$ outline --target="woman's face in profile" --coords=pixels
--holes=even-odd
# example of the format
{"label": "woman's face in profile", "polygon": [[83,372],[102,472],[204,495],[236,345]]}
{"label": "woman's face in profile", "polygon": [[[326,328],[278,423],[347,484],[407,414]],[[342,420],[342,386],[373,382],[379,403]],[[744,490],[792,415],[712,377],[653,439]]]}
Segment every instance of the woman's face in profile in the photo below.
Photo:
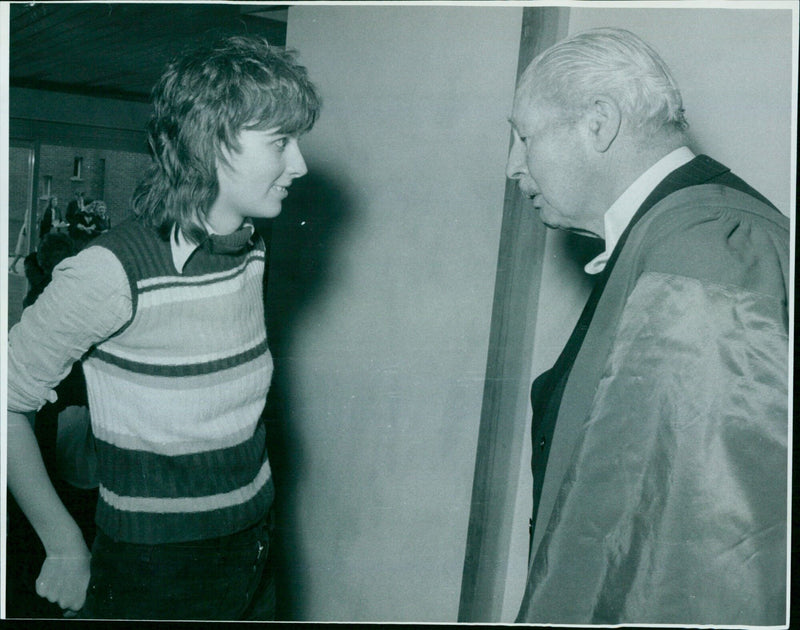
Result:
{"label": "woman's face in profile", "polygon": [[224,234],[237,229],[246,218],[273,218],[281,212],[283,199],[288,195],[288,189],[295,178],[303,176],[308,170],[298,144],[298,137],[281,133],[276,129],[261,130],[244,128],[237,136],[238,150],[223,147],[221,151],[223,159],[217,159],[217,173],[219,193],[208,214],[208,221],[215,230]]}

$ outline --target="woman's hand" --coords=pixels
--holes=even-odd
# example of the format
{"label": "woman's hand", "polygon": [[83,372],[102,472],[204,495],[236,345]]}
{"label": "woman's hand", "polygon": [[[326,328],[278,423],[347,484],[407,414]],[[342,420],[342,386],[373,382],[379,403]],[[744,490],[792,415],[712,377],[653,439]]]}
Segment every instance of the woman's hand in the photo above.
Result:
{"label": "woman's hand", "polygon": [[82,539],[74,550],[65,550],[52,554],[48,553],[36,582],[36,591],[38,595],[47,599],[68,611],[78,611],[83,607],[90,576],[90,564],[91,554]]}
{"label": "woman's hand", "polygon": [[7,486],[39,537],[45,549],[46,558],[36,582],[36,590],[39,595],[69,610],[79,610],[83,607],[89,580],[91,555],[79,527],[62,503],[47,474],[33,429],[26,415],[8,409]]}

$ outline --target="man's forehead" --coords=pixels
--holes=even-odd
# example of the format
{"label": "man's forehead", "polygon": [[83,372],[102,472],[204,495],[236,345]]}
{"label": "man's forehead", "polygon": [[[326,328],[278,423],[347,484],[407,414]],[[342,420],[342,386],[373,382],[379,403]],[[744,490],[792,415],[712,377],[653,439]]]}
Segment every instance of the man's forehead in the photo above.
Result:
{"label": "man's forehead", "polygon": [[521,127],[528,126],[534,123],[536,119],[541,118],[543,111],[541,100],[536,98],[531,93],[519,93],[519,90],[515,96],[511,115],[508,119],[513,128],[517,130]]}
{"label": "man's forehead", "polygon": [[533,99],[537,94],[537,89],[539,81],[537,81],[535,75],[528,69],[520,78],[517,84],[515,92],[515,100]]}

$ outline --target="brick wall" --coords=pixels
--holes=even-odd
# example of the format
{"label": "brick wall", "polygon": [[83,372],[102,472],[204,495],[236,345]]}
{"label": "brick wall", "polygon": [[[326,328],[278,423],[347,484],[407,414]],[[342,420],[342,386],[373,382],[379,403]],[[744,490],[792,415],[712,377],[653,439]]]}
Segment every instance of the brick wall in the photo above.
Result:
{"label": "brick wall", "polygon": [[30,149],[11,146],[9,150],[9,203],[8,218],[9,222],[8,231],[8,250],[10,255],[14,256],[18,235],[24,221],[24,217],[29,195],[28,186]]}
{"label": "brick wall", "polygon": [[112,217],[112,225],[117,224],[123,217],[131,216],[131,196],[137,183],[151,162],[149,155],[143,154],[118,151],[105,151],[106,161],[106,172],[105,199]]}
{"label": "brick wall", "polygon": [[[112,224],[115,225],[130,215],[130,199],[136,184],[149,163],[149,156],[139,153],[42,144],[40,152],[38,191],[38,216],[41,217],[48,203],[46,196],[46,177],[51,177],[50,196],[58,196],[58,204],[62,214],[66,212],[67,204],[74,198],[77,192],[83,192],[86,199],[103,199],[107,205]],[[82,158],[81,178],[78,182],[73,177],[74,162],[77,157]]]}

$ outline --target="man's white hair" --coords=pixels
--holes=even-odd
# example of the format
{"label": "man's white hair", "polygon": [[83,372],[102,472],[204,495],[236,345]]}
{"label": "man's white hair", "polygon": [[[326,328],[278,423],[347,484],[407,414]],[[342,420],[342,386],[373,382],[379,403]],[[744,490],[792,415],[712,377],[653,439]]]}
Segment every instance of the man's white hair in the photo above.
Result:
{"label": "man's white hair", "polygon": [[615,101],[630,123],[652,133],[664,128],[683,131],[687,126],[680,91],[668,67],[653,48],[631,32],[614,28],[597,28],[577,34],[556,44],[539,55],[528,65],[520,80],[520,91],[533,100],[554,104],[569,118],[579,115],[591,104],[590,100],[600,94]]}

